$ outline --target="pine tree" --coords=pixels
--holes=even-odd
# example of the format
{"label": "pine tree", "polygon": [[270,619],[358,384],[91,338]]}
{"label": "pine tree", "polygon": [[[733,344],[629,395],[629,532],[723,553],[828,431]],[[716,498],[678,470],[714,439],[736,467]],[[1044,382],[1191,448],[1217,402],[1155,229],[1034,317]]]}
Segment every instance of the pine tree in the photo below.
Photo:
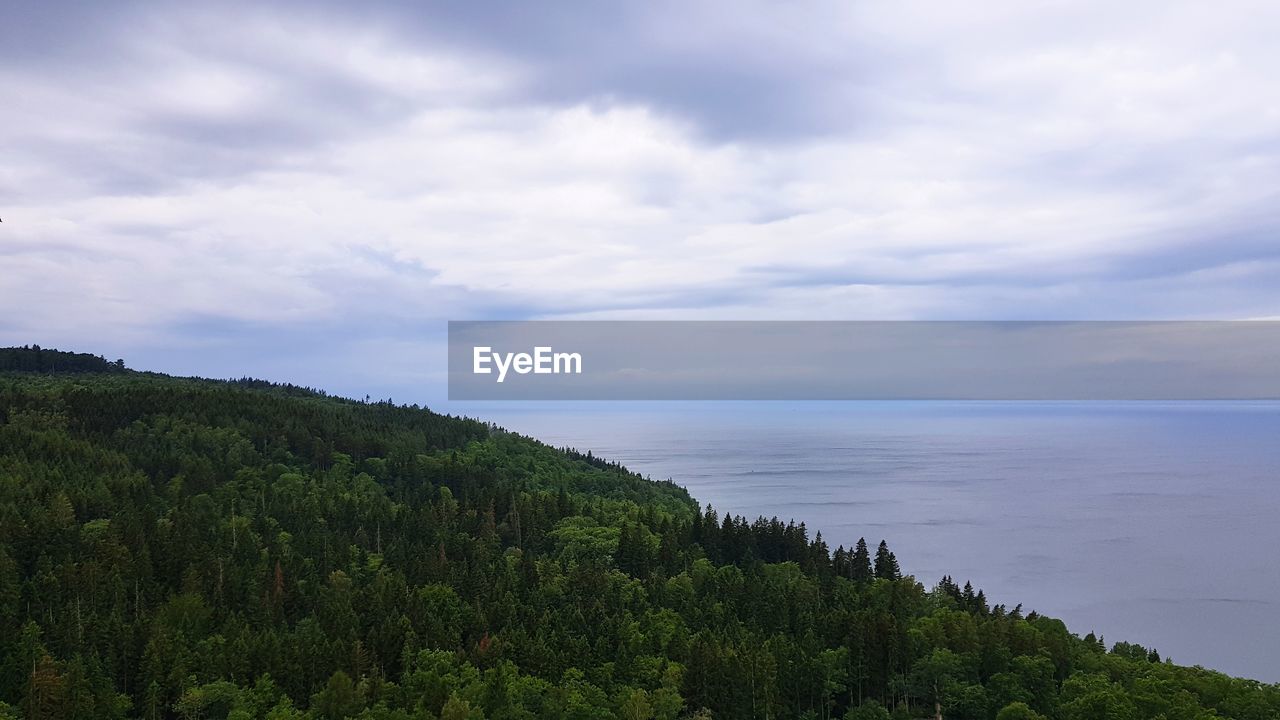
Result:
{"label": "pine tree", "polygon": [[873,577],[873,573],[869,551],[864,537],[857,541],[856,547],[851,559],[851,578],[856,581],[861,582],[870,581]]}
{"label": "pine tree", "polygon": [[874,572],[876,579],[891,580],[898,580],[901,576],[900,569],[897,560],[893,553],[888,550],[887,543],[882,539],[876,554]]}
{"label": "pine tree", "polygon": [[38,720],[44,718],[56,718],[62,716],[66,679],[60,674],[54,661],[47,653],[41,653],[32,666],[28,682],[27,693],[24,704],[27,709],[27,719]]}

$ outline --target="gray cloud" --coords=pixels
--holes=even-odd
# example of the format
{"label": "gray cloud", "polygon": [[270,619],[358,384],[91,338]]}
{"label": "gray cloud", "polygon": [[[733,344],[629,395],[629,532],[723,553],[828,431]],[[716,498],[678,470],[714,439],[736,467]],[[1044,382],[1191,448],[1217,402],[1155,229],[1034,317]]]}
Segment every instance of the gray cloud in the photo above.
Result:
{"label": "gray cloud", "polygon": [[157,6],[152,4],[18,3],[0,28],[0,92],[7,98],[0,165],[0,304],[11,309],[0,341],[71,345],[125,355],[138,348],[182,371],[183,346],[254,344],[256,365],[274,366],[296,346],[323,348],[327,337],[437,360],[444,318],[1184,318],[1280,316],[1275,283],[1280,177],[1280,96],[1270,75],[1280,56],[1272,40],[1280,13],[1271,3],[998,5],[983,13],[934,5],[707,3],[586,4],[507,2]]}

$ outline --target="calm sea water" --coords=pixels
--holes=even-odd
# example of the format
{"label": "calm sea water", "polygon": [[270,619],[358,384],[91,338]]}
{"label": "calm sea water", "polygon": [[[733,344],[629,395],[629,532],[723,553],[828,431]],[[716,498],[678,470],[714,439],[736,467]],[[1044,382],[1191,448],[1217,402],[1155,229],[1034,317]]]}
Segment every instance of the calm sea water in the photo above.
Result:
{"label": "calm sea water", "polygon": [[1269,682],[1280,680],[1280,403],[898,403],[759,403],[487,406],[468,411],[549,443],[588,449],[656,479],[671,478],[722,512],[800,519],[832,545],[887,539],[905,570],[930,586],[945,573],[984,589],[991,600],[1063,618],[1072,630],[1153,646],[1179,663],[1204,666]]}

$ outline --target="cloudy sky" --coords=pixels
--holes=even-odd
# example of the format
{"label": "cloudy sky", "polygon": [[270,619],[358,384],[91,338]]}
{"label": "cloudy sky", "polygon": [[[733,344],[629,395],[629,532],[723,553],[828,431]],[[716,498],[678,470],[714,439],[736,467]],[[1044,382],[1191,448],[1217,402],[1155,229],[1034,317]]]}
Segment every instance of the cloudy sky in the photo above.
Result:
{"label": "cloudy sky", "polygon": [[736,2],[554,3],[253,4],[8,3],[0,38],[0,344],[37,343],[125,357],[132,366],[218,376],[249,374],[410,401],[442,395],[445,320],[494,318],[1061,319],[1235,318],[1280,316],[1280,88],[1280,5],[1273,2],[990,3],[759,3]]}

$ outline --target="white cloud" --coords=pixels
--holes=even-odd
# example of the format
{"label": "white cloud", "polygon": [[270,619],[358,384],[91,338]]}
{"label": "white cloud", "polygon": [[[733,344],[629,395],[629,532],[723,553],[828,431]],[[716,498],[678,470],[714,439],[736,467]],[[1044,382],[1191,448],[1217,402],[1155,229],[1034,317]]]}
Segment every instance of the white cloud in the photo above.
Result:
{"label": "white cloud", "polygon": [[[705,134],[694,114],[631,94],[554,99],[523,92],[538,70],[494,53],[412,43],[396,33],[321,20],[303,25],[260,12],[211,27],[202,15],[158,19],[146,34],[126,37],[117,60],[91,71],[30,67],[0,73],[0,93],[18,98],[0,135],[0,186],[15,190],[2,214],[0,303],[12,311],[4,333],[16,342],[42,331],[89,344],[104,336],[158,338],[192,317],[270,325],[326,322],[339,318],[438,319],[501,312],[578,317],[1163,317],[1271,315],[1279,299],[1271,283],[1274,189],[1280,185],[1279,93],[1267,74],[1278,62],[1263,19],[1196,5],[1151,12],[1058,5],[1045,16],[1012,4],[999,16],[911,6],[861,6],[809,39],[762,19],[722,29],[715,42],[740,49],[745,37],[770,48],[791,47],[832,74],[796,80],[827,85],[837,95],[853,84],[864,114],[850,115],[847,131],[768,139]],[[841,78],[841,39],[860,48]]]}

